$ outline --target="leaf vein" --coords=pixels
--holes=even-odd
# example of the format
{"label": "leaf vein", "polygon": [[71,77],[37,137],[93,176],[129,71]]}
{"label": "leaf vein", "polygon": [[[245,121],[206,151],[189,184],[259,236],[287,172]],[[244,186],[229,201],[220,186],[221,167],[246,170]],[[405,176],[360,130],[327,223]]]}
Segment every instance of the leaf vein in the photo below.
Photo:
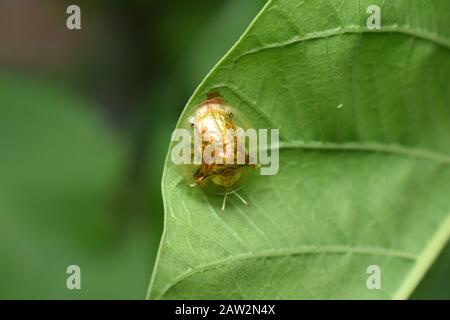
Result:
{"label": "leaf vein", "polygon": [[219,268],[227,264],[239,261],[253,259],[284,258],[287,256],[294,256],[312,254],[347,254],[374,255],[391,257],[413,261],[416,261],[416,255],[412,253],[398,250],[370,247],[362,247],[338,245],[333,245],[325,246],[304,246],[300,247],[261,251],[257,253],[248,253],[237,255],[194,267],[180,274],[172,281],[166,285],[155,299],[160,299],[173,287],[187,278],[199,273],[209,270]]}
{"label": "leaf vein", "polygon": [[235,63],[244,57],[250,55],[263,51],[285,47],[307,41],[312,40],[337,36],[341,35],[352,34],[377,33],[397,33],[415,37],[423,40],[428,41],[450,50],[450,40],[433,33],[423,30],[409,28],[405,26],[399,26],[395,25],[389,26],[384,26],[380,29],[371,30],[358,26],[354,25],[352,26],[340,27],[306,34],[302,36],[296,36],[288,40],[257,47],[242,53],[234,59]]}

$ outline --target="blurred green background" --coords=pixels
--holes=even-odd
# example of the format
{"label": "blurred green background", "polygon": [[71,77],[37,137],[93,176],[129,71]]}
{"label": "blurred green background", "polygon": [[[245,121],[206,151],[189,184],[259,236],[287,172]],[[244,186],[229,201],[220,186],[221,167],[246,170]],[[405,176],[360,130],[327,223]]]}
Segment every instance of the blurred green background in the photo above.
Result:
{"label": "blurred green background", "polygon": [[[163,210],[160,187],[163,164],[171,134],[181,110],[198,83],[239,37],[262,6],[264,0],[182,1],[122,1],[0,0],[0,299],[60,299],[87,298],[110,299],[127,298],[144,299],[163,226]],[[82,30],[69,31],[66,27],[66,7],[71,4],[80,5]],[[81,290],[67,290],[66,285],[66,268],[73,263],[81,268]]]}

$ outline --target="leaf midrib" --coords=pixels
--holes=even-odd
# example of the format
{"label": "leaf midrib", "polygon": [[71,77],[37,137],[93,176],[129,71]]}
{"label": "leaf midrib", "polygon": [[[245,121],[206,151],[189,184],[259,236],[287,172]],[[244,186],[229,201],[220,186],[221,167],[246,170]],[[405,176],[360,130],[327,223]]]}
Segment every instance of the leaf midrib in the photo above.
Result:
{"label": "leaf midrib", "polygon": [[389,144],[373,142],[346,142],[342,143],[324,142],[305,142],[301,140],[291,140],[284,142],[285,141],[280,142],[279,149],[307,149],[314,150],[347,151],[363,152],[384,153],[399,155],[414,158],[419,158],[433,161],[450,166],[450,156],[437,152],[426,149],[407,147],[400,144]]}
{"label": "leaf midrib", "polygon": [[[437,152],[426,149],[406,147],[406,146],[398,144],[386,144],[375,142],[348,142],[340,143],[315,141],[307,142],[300,140],[291,140],[287,141],[281,141],[278,146],[272,146],[271,149],[278,147],[280,150],[285,149],[303,149],[320,151],[321,150],[338,151],[361,152],[367,152],[391,154],[399,155],[414,158],[419,158],[437,162],[446,165],[450,165],[450,156]],[[178,185],[183,182],[183,178],[180,177],[177,182],[173,184],[174,186],[172,190]]]}

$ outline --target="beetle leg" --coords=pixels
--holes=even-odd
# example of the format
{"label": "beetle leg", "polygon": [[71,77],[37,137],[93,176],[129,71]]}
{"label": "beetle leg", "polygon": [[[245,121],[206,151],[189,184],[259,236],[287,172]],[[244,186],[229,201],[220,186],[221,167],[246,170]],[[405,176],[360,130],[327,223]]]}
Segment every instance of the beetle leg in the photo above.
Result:
{"label": "beetle leg", "polygon": [[219,213],[223,213],[225,209],[227,196],[228,194],[228,192],[225,192],[224,197],[223,203],[221,208],[221,212]]}
{"label": "beetle leg", "polygon": [[230,191],[233,193],[246,205],[248,206],[248,202],[241,196],[235,191]]}
{"label": "beetle leg", "polygon": [[206,173],[206,175],[202,169],[203,168],[199,168],[195,174],[194,173],[193,177],[195,180],[195,185],[199,185],[204,179],[211,175],[210,173]]}

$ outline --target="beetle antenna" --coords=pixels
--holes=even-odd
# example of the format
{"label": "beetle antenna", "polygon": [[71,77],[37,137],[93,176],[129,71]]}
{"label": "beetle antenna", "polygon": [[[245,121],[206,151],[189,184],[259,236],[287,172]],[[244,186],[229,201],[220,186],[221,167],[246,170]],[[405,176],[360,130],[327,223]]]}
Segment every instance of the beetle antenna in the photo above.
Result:
{"label": "beetle antenna", "polygon": [[234,193],[244,204],[248,206],[248,202],[241,196],[235,191],[232,191],[232,193]]}
{"label": "beetle antenna", "polygon": [[227,191],[224,196],[223,204],[222,205],[221,209],[221,213],[223,213],[225,209],[226,201],[228,193]]}

